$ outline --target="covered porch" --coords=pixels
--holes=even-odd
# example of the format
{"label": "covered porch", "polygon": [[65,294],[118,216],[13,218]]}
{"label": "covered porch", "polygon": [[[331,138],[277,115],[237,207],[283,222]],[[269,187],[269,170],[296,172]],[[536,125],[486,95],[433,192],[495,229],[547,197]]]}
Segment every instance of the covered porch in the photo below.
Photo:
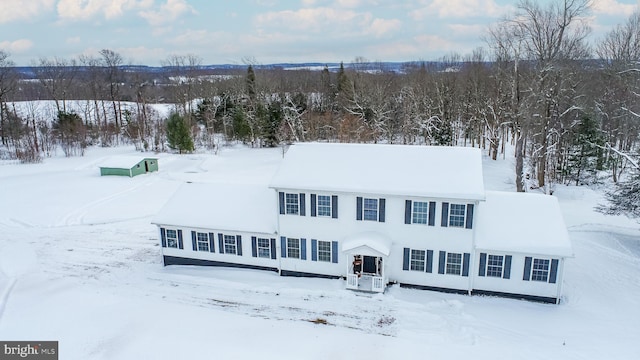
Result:
{"label": "covered porch", "polygon": [[348,260],[347,277],[346,289],[370,292],[384,292],[388,279],[385,269],[388,257],[390,253],[391,242],[389,238],[381,234],[373,232],[366,232],[347,237],[342,243],[342,251]]}

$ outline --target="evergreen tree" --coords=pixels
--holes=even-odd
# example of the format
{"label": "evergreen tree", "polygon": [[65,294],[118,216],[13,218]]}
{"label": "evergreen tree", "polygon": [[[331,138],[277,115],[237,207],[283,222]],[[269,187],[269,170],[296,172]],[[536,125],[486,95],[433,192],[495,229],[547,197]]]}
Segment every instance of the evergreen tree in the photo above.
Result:
{"label": "evergreen tree", "polygon": [[187,125],[183,117],[176,113],[172,113],[167,121],[166,127],[168,146],[172,149],[177,150],[181,153],[186,152],[190,152],[194,150],[194,143]]}
{"label": "evergreen tree", "polygon": [[235,107],[233,113],[233,127],[234,137],[236,140],[240,140],[244,142],[250,140],[251,136],[251,129],[246,117],[245,110],[241,107]]}
{"label": "evergreen tree", "polygon": [[255,100],[256,96],[255,81],[255,73],[253,68],[252,65],[249,65],[247,70],[246,83],[246,87],[247,95],[248,95],[250,99]]}
{"label": "evergreen tree", "polygon": [[593,182],[586,177],[588,176],[594,178],[598,170],[602,170],[603,166],[602,146],[604,145],[604,140],[598,123],[593,117],[585,115],[580,122],[575,128],[575,134],[568,153],[567,165],[564,171],[568,180],[575,181],[576,186],[581,184]]}
{"label": "evergreen tree", "polygon": [[283,115],[282,103],[273,101],[268,107],[260,106],[261,136],[266,147],[277,147],[280,141],[278,133],[282,123]]}

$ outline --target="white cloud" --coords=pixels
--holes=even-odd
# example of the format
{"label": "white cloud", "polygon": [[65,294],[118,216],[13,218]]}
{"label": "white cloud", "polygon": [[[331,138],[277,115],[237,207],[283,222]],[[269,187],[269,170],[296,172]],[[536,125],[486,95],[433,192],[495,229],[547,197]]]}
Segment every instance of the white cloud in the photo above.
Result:
{"label": "white cloud", "polygon": [[420,21],[432,16],[437,16],[441,18],[458,18],[481,17],[498,17],[508,12],[512,7],[508,5],[504,6],[500,6],[493,0],[433,0],[430,4],[425,7],[414,10],[409,13],[409,16],[416,21]]}
{"label": "white cloud", "polygon": [[81,38],[78,36],[74,37],[70,37],[66,39],[66,43],[69,44],[77,44],[81,42]]}
{"label": "white cloud", "polygon": [[63,19],[76,20],[88,20],[98,15],[103,15],[105,19],[111,19],[119,17],[123,15],[125,11],[149,7],[153,4],[153,0],[59,0],[57,6],[58,16]]}
{"label": "white cloud", "polygon": [[402,23],[396,19],[386,20],[388,19],[374,19],[371,24],[369,30],[370,33],[377,37],[380,37],[388,33],[391,33],[400,28]]}
{"label": "white cloud", "polygon": [[26,51],[32,48],[33,44],[31,40],[25,39],[21,39],[13,41],[4,41],[0,42],[0,49],[8,51],[11,53],[21,53]]}
{"label": "white cloud", "polygon": [[344,36],[372,35],[378,37],[397,30],[402,23],[396,19],[388,19],[374,18],[371,13],[325,7],[307,8],[296,10],[288,10],[276,12],[270,12],[261,14],[256,17],[256,24],[258,31],[263,33],[281,30],[285,32],[289,31],[298,32],[307,32],[312,35],[340,34]]}
{"label": "white cloud", "polygon": [[42,12],[51,10],[53,7],[54,0],[0,0],[0,24],[20,20],[32,18]]}
{"label": "white cloud", "polygon": [[481,25],[476,24],[472,25],[460,24],[448,24],[447,27],[451,30],[451,34],[458,37],[476,37],[488,30],[487,29],[487,26],[483,24]]}
{"label": "white cloud", "polygon": [[155,10],[147,10],[139,12],[139,15],[148,21],[151,26],[158,26],[175,21],[179,17],[184,14],[189,13],[195,14],[196,12],[193,7],[188,4],[185,0],[167,0],[166,3],[161,5],[159,9]]}
{"label": "white cloud", "polygon": [[640,5],[640,0],[638,1],[638,5],[630,4],[624,4],[619,2],[615,0],[593,0],[592,7],[594,13],[599,14],[603,14],[617,16],[623,15],[624,16],[628,16],[638,9]]}

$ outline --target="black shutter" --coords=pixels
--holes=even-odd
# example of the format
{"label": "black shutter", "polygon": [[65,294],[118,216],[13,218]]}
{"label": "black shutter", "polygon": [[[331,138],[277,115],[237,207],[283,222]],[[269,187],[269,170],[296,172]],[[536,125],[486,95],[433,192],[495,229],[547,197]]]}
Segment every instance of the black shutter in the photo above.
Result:
{"label": "black shutter", "polygon": [[275,238],[271,238],[270,240],[271,248],[271,259],[275,259],[277,258],[276,249],[276,240]]}
{"label": "black shutter", "polygon": [[310,212],[310,216],[315,217],[316,215],[316,194],[311,194],[310,197],[310,208],[311,206]]}
{"label": "black shutter", "polygon": [[332,263],[338,263],[338,242],[336,241],[332,241]]}
{"label": "black shutter", "polygon": [[361,197],[357,197],[357,207],[356,212],[357,210],[356,219],[357,220],[362,220],[363,216],[363,198]]}
{"label": "black shutter", "polygon": [[433,202],[429,202],[428,223],[429,226],[434,226],[435,224],[435,219],[436,203],[432,201]]}
{"label": "black shutter", "polygon": [[380,200],[379,198],[379,222],[385,222],[385,203],[386,203],[385,199],[381,198]]}
{"label": "black shutter", "polygon": [[317,241],[316,239],[312,239],[311,242],[311,260],[313,261],[317,261]]}
{"label": "black shutter", "polygon": [[504,267],[503,278],[506,279],[510,279],[511,264],[512,260],[512,256],[510,255],[506,255],[505,258]]}
{"label": "black shutter", "polygon": [[182,230],[177,230],[178,238],[178,245],[179,249],[184,249],[183,243],[183,239]]}
{"label": "black shutter", "polygon": [[412,201],[410,200],[405,200],[405,219],[404,217],[405,224],[411,224],[411,213]]}
{"label": "black shutter", "polygon": [[213,233],[209,233],[209,238],[210,252],[215,252],[215,234]]}
{"label": "black shutter", "polygon": [[242,242],[241,235],[237,235],[236,238],[237,250],[237,254],[238,256],[242,256]]}
{"label": "black shutter", "polygon": [[196,237],[196,233],[195,231],[191,231],[192,243],[193,251],[197,251],[198,250]]}
{"label": "black shutter", "polygon": [[559,262],[558,259],[552,259],[551,264],[550,274],[549,279],[549,283],[556,283],[557,279],[557,274]]}
{"label": "black shutter", "polygon": [[410,249],[408,248],[404,248],[403,257],[403,270],[409,270],[410,254]]}
{"label": "black shutter", "polygon": [[281,236],[281,258],[286,258],[287,256],[287,242],[286,238],[287,237]]}
{"label": "black shutter", "polygon": [[225,253],[224,246],[223,234],[222,233],[218,233],[219,251],[219,253],[223,254]]}
{"label": "black shutter", "polygon": [[300,193],[299,196],[300,202],[299,200],[299,205],[300,209],[299,210],[300,216],[304,216],[306,215],[305,211],[306,211],[305,197],[305,193]]}
{"label": "black shutter", "polygon": [[523,280],[528,281],[530,280],[531,272],[532,261],[532,257],[525,257],[525,263],[524,267]]}
{"label": "black shutter", "polygon": [[301,238],[300,241],[300,258],[301,260],[305,260],[307,259],[306,248],[306,240],[305,238]]}
{"label": "black shutter", "polygon": [[252,257],[257,257],[257,238],[254,236],[251,237],[252,251]]}
{"label": "black shutter", "polygon": [[474,204],[467,204],[466,215],[466,226],[464,226],[468,229],[470,229],[472,228],[473,220]]}
{"label": "black shutter", "polygon": [[445,251],[441,251],[439,252],[439,256],[438,273],[440,274],[444,274],[445,272],[446,253]]}
{"label": "black shutter", "polygon": [[279,210],[280,214],[285,214],[285,196],[284,192],[279,192]]}
{"label": "black shutter", "polygon": [[485,276],[486,266],[487,255],[486,253],[482,253],[480,254],[479,271],[479,276],[483,277]]}
{"label": "black shutter", "polygon": [[443,202],[442,205],[441,224],[442,227],[447,227],[448,225],[448,219],[449,207],[449,203],[447,202]]}
{"label": "black shutter", "polygon": [[337,219],[338,217],[338,196],[336,195],[332,195],[331,198],[332,214],[332,218]]}
{"label": "black shutter", "polygon": [[161,243],[162,247],[167,247],[166,240],[166,232],[165,228],[160,227],[161,239]]}
{"label": "black shutter", "polygon": [[426,272],[428,273],[432,273],[433,263],[433,250],[427,250],[426,267]]}
{"label": "black shutter", "polygon": [[462,276],[466,276],[465,277],[469,276],[470,257],[470,253],[464,253],[463,255],[463,259]]}

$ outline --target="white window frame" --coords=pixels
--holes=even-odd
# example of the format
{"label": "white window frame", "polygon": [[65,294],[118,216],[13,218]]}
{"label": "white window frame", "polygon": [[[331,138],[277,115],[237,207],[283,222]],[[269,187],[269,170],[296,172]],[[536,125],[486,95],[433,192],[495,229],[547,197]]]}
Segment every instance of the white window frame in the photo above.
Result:
{"label": "white window frame", "polygon": [[[178,231],[174,229],[167,229],[165,230],[166,242],[167,248],[173,248],[177,249],[179,248],[178,235],[177,236]],[[173,236],[169,234],[173,233]]]}
{"label": "white window frame", "polygon": [[300,213],[300,195],[296,193],[285,193],[285,214],[290,215],[299,215]]}
{"label": "white window frame", "polygon": [[[466,209],[467,205],[465,204],[449,203],[449,216],[448,223],[449,227],[459,227],[464,228],[466,224]],[[462,211],[462,214],[457,213],[461,207]],[[456,208],[456,212],[454,214],[454,207]]]}
{"label": "white window frame", "polygon": [[[419,201],[412,201],[411,212],[411,222],[414,224],[423,224],[428,225],[429,208],[429,202]],[[422,210],[424,204],[424,211],[417,211],[418,206],[415,205],[420,204],[420,210]],[[422,216],[424,216],[424,222],[422,222]],[[416,221],[418,219],[421,221]]]}
{"label": "white window frame", "polygon": [[196,232],[196,245],[197,251],[201,251],[208,252],[210,251],[209,244],[209,238],[208,233],[206,233]]}
{"label": "white window frame", "polygon": [[[366,221],[378,221],[379,219],[379,199],[375,198],[363,198],[362,204],[363,214],[362,218]],[[374,214],[375,212],[375,218],[371,218],[371,215]],[[373,203],[375,203],[375,207],[372,206]]]}
{"label": "white window frame", "polygon": [[[287,246],[287,258],[301,259],[300,258],[301,252],[301,248],[300,239],[298,238],[286,238]],[[297,256],[293,256],[292,254],[296,254],[297,252]]]}
{"label": "white window frame", "polygon": [[[505,256],[503,255],[499,255],[487,254],[486,265],[486,269],[485,273],[486,277],[493,277],[502,278],[504,274]],[[495,260],[499,259],[499,264],[497,264]]]}
{"label": "white window frame", "polygon": [[[548,282],[550,273],[551,263],[551,259],[543,258],[533,258],[531,264],[531,271],[530,280],[533,281],[544,282]],[[536,265],[539,267],[536,270]]]}
{"label": "white window frame", "polygon": [[451,253],[447,252],[446,255],[445,274],[454,275],[462,275],[463,259],[463,253]]}
{"label": "white window frame", "polygon": [[[331,195],[322,195],[318,194],[317,196],[316,194],[316,215],[320,217],[332,217],[332,212]],[[321,198],[325,200],[321,204]]]}
{"label": "white window frame", "polygon": [[[332,258],[332,246],[331,241],[324,241],[318,240],[317,245],[317,259],[318,261],[327,262],[331,262]],[[321,243],[324,247],[324,249],[321,248]]]}
{"label": "white window frame", "polygon": [[238,246],[237,241],[237,236],[235,235],[224,235],[223,233],[223,240],[224,254],[230,254],[237,255]]}
{"label": "white window frame", "polygon": [[414,271],[418,271],[423,272],[425,271],[426,261],[426,252],[425,250],[421,250],[411,249],[410,252],[410,265],[409,270]]}
{"label": "white window frame", "polygon": [[[271,243],[269,238],[257,238],[256,242],[257,252],[257,257],[262,258],[271,258]],[[266,241],[266,246],[264,245],[265,243]]]}

